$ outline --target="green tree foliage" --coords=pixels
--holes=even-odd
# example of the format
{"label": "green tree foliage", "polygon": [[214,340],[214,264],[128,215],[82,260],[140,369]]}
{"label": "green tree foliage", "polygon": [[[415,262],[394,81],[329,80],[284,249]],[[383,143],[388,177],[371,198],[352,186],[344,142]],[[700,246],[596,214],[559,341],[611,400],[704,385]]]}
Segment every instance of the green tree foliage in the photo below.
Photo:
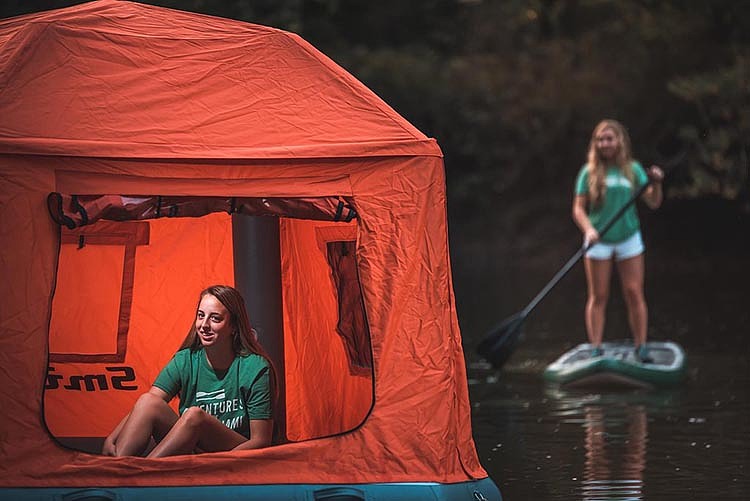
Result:
{"label": "green tree foliage", "polygon": [[[747,50],[750,2],[718,1],[515,0],[499,2],[437,0],[419,3],[419,7],[388,0],[376,3],[353,0],[346,2],[317,0],[313,9],[304,10],[303,35],[334,57],[424,131],[438,139],[445,153],[453,203],[471,210],[491,208],[500,197],[549,196],[555,189],[572,184],[572,177],[583,162],[588,137],[594,124],[603,117],[617,117],[630,127],[637,156],[645,163],[669,161],[681,148],[690,151],[685,164],[672,179],[670,194],[697,196],[710,194],[747,199],[747,60],[736,55]],[[570,191],[561,190],[566,200]]]}
{"label": "green tree foliage", "polygon": [[692,148],[695,168],[690,171],[690,175],[682,188],[682,193],[690,197],[708,193],[719,195],[726,198],[748,200],[748,143],[750,136],[750,53],[736,55],[735,63],[711,72],[676,78],[669,82],[669,90],[692,105],[696,113],[694,121],[681,125],[680,136]]}

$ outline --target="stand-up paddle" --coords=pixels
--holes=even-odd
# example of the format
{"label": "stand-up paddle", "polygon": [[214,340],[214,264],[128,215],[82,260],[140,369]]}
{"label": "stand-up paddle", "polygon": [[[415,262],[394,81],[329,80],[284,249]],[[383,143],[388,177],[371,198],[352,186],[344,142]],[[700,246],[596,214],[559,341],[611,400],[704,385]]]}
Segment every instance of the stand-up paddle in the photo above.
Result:
{"label": "stand-up paddle", "polygon": [[[594,243],[587,243],[582,246],[565,264],[547,284],[532,300],[523,310],[504,320],[492,329],[478,345],[477,352],[497,369],[501,368],[514,351],[520,339],[525,319],[549,292],[570,270],[584,255]],[[650,176],[645,184],[639,187],[629,200],[604,224],[598,235],[603,236],[625,212],[644,192],[652,182]],[[671,167],[680,161],[674,160],[669,163]],[[684,156],[684,151],[678,158]]]}

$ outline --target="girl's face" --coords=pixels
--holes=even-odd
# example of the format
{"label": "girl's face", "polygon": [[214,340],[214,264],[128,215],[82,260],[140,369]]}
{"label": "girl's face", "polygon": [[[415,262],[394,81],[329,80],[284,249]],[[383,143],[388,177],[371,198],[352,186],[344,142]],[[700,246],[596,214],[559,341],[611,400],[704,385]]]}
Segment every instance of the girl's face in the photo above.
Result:
{"label": "girl's face", "polygon": [[597,151],[602,158],[606,160],[613,160],[617,155],[621,146],[619,138],[611,128],[605,128],[595,136],[595,144]]}
{"label": "girl's face", "polygon": [[232,345],[232,334],[234,329],[231,323],[231,316],[228,310],[217,298],[210,294],[206,294],[201,298],[196,315],[195,326],[196,330],[201,342],[204,347]]}

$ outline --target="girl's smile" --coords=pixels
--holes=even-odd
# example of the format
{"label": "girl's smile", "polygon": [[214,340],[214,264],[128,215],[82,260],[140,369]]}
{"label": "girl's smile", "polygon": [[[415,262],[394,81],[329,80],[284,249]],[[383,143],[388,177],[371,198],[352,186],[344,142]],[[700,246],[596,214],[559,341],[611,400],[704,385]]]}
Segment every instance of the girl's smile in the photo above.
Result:
{"label": "girl's smile", "polygon": [[230,315],[227,309],[217,298],[210,294],[205,294],[201,300],[196,314],[195,327],[202,344],[205,347],[227,344],[231,345],[233,327],[230,321]]}

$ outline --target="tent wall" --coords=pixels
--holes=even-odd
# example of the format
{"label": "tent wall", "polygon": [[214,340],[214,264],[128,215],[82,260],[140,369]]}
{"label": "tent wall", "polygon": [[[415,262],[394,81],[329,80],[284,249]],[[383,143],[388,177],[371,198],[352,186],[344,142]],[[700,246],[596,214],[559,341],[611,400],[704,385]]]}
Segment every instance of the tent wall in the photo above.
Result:
{"label": "tent wall", "polygon": [[[345,341],[336,330],[338,318],[338,301],[331,274],[331,268],[326,260],[326,243],[332,241],[356,241],[356,225],[284,219],[282,223],[282,275],[284,283],[284,315],[287,374],[287,435],[290,440],[300,440],[336,434],[353,429],[363,422],[373,403],[372,367],[353,367],[346,351]],[[369,340],[365,349],[370,351]]]}
{"label": "tent wall", "polygon": [[[4,245],[0,260],[0,401],[0,486],[155,486],[302,483],[459,482],[488,476],[479,464],[472,438],[467,382],[450,276],[442,154],[436,142],[418,131],[366,87],[296,35],[270,28],[117,0],[102,0],[56,11],[0,20],[0,238]],[[49,217],[46,202],[49,192],[85,195],[103,194],[256,197],[346,197],[358,212],[355,246],[358,275],[371,343],[372,406],[364,421],[350,432],[255,450],[158,459],[112,458],[63,449],[52,440],[45,426],[44,388],[51,360],[72,351],[120,353],[119,344],[73,347],[50,330],[55,288],[57,277],[60,229]],[[313,252],[309,226],[291,224],[287,235],[301,235],[308,250],[296,257],[281,253],[285,264],[321,272],[326,254]],[[306,420],[325,416],[339,401],[305,403],[300,390],[297,437],[317,435]],[[298,379],[307,392],[307,338],[290,338],[288,357],[306,358]],[[313,318],[316,328],[330,328],[332,308],[322,300]],[[326,341],[341,353],[325,361],[328,370],[345,360],[341,338],[333,335]],[[351,371],[339,384],[347,395],[366,385]],[[354,424],[367,405],[363,398],[344,422]],[[286,293],[304,294],[302,278],[287,285]],[[194,308],[194,292],[181,291],[186,307]],[[299,318],[306,305],[299,303],[286,314]],[[133,290],[133,314],[139,312],[137,283]],[[112,250],[111,260],[125,259]],[[136,258],[145,247],[136,245]]]}
{"label": "tent wall", "polygon": [[[56,159],[53,167],[43,158],[2,158],[2,235],[9,244],[2,261],[10,279],[2,284],[4,296],[10,298],[2,309],[0,322],[6,334],[0,338],[0,361],[16,370],[0,388],[8,410],[1,415],[2,430],[14,430],[2,438],[0,470],[5,485],[147,485],[216,483],[284,483],[290,481],[289,468],[294,465],[294,482],[322,482],[460,481],[487,476],[477,462],[470,431],[468,400],[462,352],[450,285],[442,162],[437,158],[377,159],[348,166],[336,161],[299,162],[275,170],[287,178],[270,185],[267,173],[275,169],[274,164],[237,166],[173,164]],[[163,462],[130,457],[115,459],[62,450],[52,442],[42,423],[42,393],[46,374],[48,327],[58,250],[59,228],[50,221],[45,202],[50,191],[90,194],[119,191],[110,174],[128,167],[127,192],[196,195],[288,196],[291,179],[309,179],[313,174],[319,182],[296,184],[291,190],[301,196],[328,196],[337,192],[353,198],[358,212],[357,259],[372,341],[375,397],[373,408],[365,422],[353,432],[332,437],[282,445],[265,450],[171,458]],[[212,180],[230,180],[221,191],[204,182],[209,173]],[[79,184],[71,185],[71,175],[77,165]]]}

